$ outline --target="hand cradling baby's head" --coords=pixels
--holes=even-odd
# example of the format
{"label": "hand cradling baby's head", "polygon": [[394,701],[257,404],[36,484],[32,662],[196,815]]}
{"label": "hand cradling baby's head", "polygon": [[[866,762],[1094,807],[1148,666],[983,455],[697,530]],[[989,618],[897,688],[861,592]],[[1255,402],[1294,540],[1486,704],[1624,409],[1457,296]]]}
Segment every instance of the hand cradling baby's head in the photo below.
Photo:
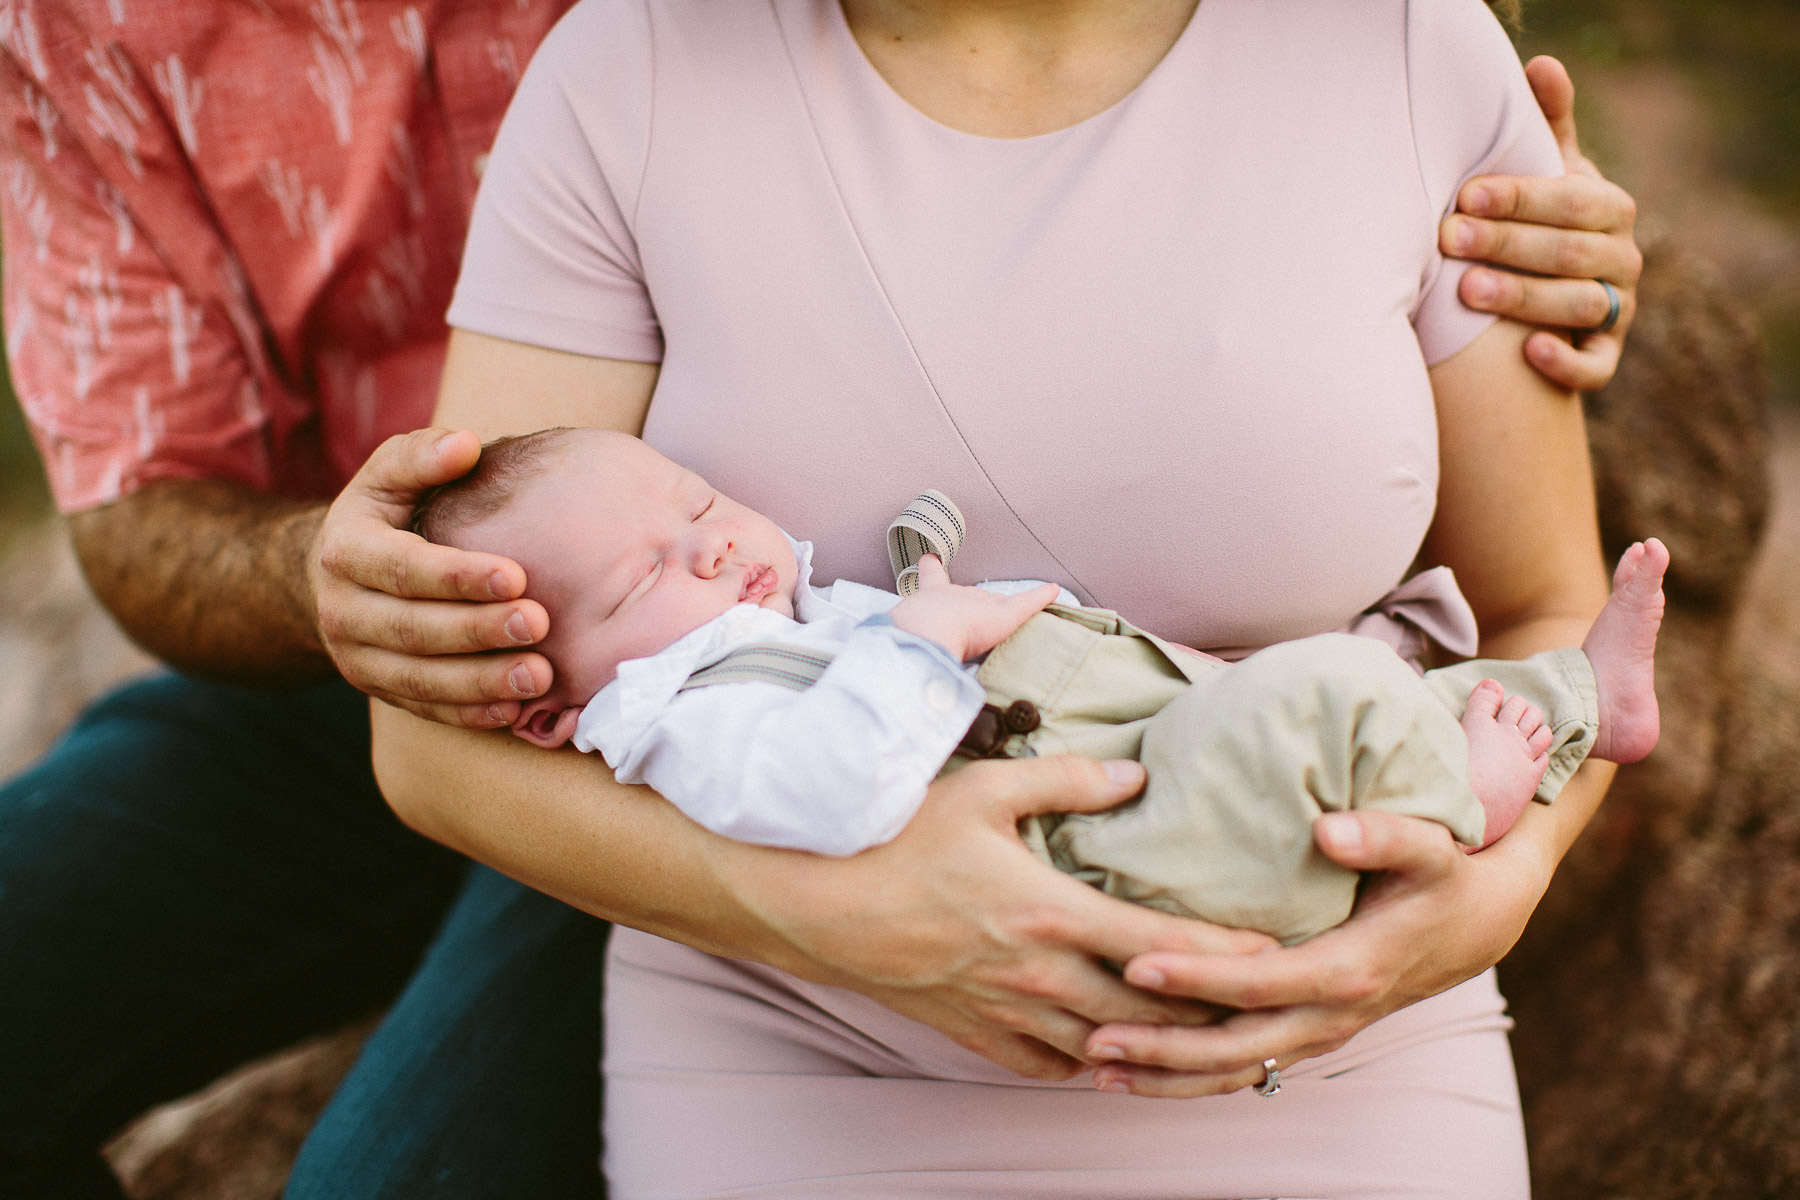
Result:
{"label": "hand cradling baby's head", "polygon": [[525,705],[514,731],[539,745],[560,746],[572,736],[580,710],[630,659],[651,656],[739,603],[755,603],[792,617],[797,565],[788,539],[771,520],[717,492],[704,480],[628,434],[593,429],[555,429],[489,444],[472,473],[424,498],[414,516],[413,529],[433,542],[510,557],[526,570],[526,595],[542,604],[550,616],[549,633],[539,645],[556,672],[550,691]]}

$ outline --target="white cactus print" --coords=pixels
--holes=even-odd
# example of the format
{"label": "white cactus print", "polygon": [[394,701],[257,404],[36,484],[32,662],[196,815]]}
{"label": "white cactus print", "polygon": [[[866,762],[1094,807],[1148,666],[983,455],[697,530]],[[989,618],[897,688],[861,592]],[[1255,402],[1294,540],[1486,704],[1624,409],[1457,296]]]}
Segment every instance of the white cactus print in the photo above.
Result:
{"label": "white cactus print", "polygon": [[41,264],[47,261],[49,253],[49,241],[54,219],[49,210],[47,200],[38,187],[35,174],[22,160],[14,159],[6,165],[6,187],[16,210],[24,220],[28,234],[32,240],[35,261]]}
{"label": "white cactus print", "polygon": [[55,159],[59,151],[55,128],[60,123],[60,117],[48,96],[28,82],[22,86],[24,103],[42,140],[44,157],[47,161]]}
{"label": "white cactus print", "polygon": [[172,55],[164,61],[153,65],[153,72],[158,91],[168,100],[179,138],[190,159],[196,155],[198,141],[195,120],[203,101],[204,82],[197,78],[190,78],[179,57]]}
{"label": "white cactus print", "polygon": [[350,69],[342,57],[330,47],[324,39],[315,33],[309,38],[315,62],[307,68],[307,78],[314,93],[327,107],[338,143],[343,146],[350,146],[353,135],[353,99],[354,81]]}
{"label": "white cactus print", "polygon": [[426,199],[417,156],[410,133],[404,123],[396,123],[392,130],[393,147],[387,159],[388,175],[400,189],[405,199],[409,214],[416,220],[425,214]]}
{"label": "white cactus print", "polygon": [[408,5],[401,14],[390,18],[390,29],[396,42],[412,58],[415,72],[423,79],[428,69],[430,48],[422,17],[416,6]]}
{"label": "white cactus print", "polygon": [[315,0],[310,11],[316,25],[340,55],[353,82],[359,85],[366,82],[367,76],[360,54],[360,48],[364,38],[355,0]]}
{"label": "white cactus print", "polygon": [[95,182],[97,198],[114,222],[117,253],[122,257],[130,253],[135,243],[135,222],[121,193],[103,178]]}
{"label": "white cactus print", "polygon": [[200,332],[203,316],[201,309],[189,300],[179,285],[171,284],[153,296],[153,308],[158,321],[163,324],[167,331],[172,376],[178,386],[187,386],[192,374],[191,345]]}

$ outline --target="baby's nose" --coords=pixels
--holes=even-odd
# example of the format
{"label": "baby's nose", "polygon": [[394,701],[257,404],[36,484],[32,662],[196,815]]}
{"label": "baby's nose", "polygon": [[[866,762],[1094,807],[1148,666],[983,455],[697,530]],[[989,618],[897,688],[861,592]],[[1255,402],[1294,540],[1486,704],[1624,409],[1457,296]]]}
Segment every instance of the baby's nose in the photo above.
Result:
{"label": "baby's nose", "polygon": [[713,578],[720,572],[731,552],[734,542],[727,531],[715,525],[700,527],[696,532],[693,566],[696,574],[704,578]]}

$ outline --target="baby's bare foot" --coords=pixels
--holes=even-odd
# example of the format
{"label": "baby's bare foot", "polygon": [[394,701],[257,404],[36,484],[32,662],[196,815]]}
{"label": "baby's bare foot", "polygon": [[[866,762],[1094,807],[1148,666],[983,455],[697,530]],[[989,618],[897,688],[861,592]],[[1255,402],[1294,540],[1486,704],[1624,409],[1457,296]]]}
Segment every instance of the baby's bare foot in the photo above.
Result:
{"label": "baby's bare foot", "polygon": [[1499,682],[1484,679],[1471,693],[1461,723],[1469,742],[1469,773],[1472,787],[1486,814],[1483,848],[1511,828],[1530,801],[1548,766],[1547,752],[1553,736],[1538,709],[1517,697],[1507,698]]}
{"label": "baby's bare foot", "polygon": [[1652,538],[1628,548],[1615,571],[1613,595],[1592,626],[1582,647],[1594,669],[1598,692],[1599,725],[1592,756],[1616,763],[1632,763],[1648,756],[1659,737],[1659,714],[1654,685],[1654,655],[1656,638],[1665,607],[1661,584],[1670,559],[1662,542]]}

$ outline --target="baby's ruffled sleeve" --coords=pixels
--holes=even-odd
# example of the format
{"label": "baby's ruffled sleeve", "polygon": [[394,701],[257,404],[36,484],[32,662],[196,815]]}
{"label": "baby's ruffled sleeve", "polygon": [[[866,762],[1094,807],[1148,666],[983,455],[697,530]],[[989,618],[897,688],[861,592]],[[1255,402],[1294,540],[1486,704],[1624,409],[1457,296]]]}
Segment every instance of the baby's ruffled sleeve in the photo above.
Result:
{"label": "baby's ruffled sleeve", "polygon": [[[1526,80],[1517,53],[1489,7],[1480,0],[1410,0],[1407,18],[1407,64],[1409,100],[1415,149],[1427,201],[1440,218],[1452,212],[1462,183],[1483,174],[1563,175],[1561,155]],[[1469,263],[1432,254],[1412,320],[1427,363],[1434,365],[1462,349],[1493,322],[1493,317],[1465,307],[1457,295],[1458,284]]]}
{"label": "baby's ruffled sleeve", "polygon": [[650,19],[642,0],[584,0],[561,21],[534,55],[514,97],[483,173],[459,280],[448,318],[452,326],[530,344],[593,356],[652,362],[662,359],[662,337],[646,286],[634,232],[635,206],[650,142],[654,72]]}

